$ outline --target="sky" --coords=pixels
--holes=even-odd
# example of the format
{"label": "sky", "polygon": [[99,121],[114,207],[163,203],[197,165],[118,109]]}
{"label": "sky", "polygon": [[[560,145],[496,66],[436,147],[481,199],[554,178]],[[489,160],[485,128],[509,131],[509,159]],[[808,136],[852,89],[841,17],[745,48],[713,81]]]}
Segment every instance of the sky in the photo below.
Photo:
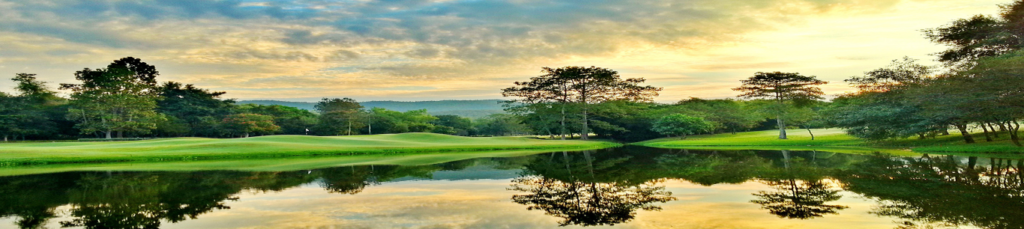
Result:
{"label": "sky", "polygon": [[[1011,0],[580,0],[154,0],[0,0],[0,77],[12,77],[17,73],[32,73],[55,88],[60,83],[74,83],[74,72],[86,68],[101,68],[120,57],[133,56],[157,67],[160,81],[176,81],[227,93],[224,98],[314,101],[324,97],[349,97],[360,101],[375,100],[419,101],[425,100],[501,98],[500,89],[540,74],[541,67],[596,66],[617,70],[623,78],[645,78],[650,85],[664,88],[656,102],[673,102],[691,97],[728,98],[739,94],[731,89],[758,71],[798,72],[831,82],[822,89],[832,96],[854,90],[841,80],[887,65],[889,61],[907,56],[938,67],[933,54],[946,48],[926,40],[922,31],[978,14],[997,14],[999,5]],[[12,92],[13,82],[0,80],[0,91]]]}

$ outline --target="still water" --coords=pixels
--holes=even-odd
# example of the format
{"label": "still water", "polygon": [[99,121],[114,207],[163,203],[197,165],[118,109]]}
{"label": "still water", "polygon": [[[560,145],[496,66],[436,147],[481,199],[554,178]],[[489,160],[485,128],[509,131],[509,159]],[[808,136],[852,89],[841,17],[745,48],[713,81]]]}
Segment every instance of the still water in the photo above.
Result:
{"label": "still water", "polygon": [[932,155],[909,157],[845,154],[816,151],[698,151],[626,147],[585,152],[555,152],[517,157],[472,159],[430,165],[408,166],[381,165],[340,167],[283,172],[202,171],[190,172],[76,172],[0,177],[0,228],[566,228],[589,227],[644,228],[1024,228],[1024,178],[1019,169],[1024,163],[1020,160]]}

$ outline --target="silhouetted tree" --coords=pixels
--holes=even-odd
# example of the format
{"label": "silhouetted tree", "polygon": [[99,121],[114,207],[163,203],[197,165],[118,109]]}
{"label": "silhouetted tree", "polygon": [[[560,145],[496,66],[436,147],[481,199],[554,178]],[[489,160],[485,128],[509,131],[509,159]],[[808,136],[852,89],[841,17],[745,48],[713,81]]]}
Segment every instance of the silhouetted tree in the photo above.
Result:
{"label": "silhouetted tree", "polygon": [[777,123],[779,130],[779,139],[787,139],[785,123],[783,119],[786,102],[794,102],[798,105],[805,101],[821,99],[824,94],[818,86],[819,85],[827,84],[827,82],[819,80],[814,76],[804,76],[797,73],[769,72],[757,72],[754,76],[742,81],[743,86],[732,89],[744,93],[739,96],[742,98],[757,98],[773,100],[776,105],[770,109],[777,115]]}

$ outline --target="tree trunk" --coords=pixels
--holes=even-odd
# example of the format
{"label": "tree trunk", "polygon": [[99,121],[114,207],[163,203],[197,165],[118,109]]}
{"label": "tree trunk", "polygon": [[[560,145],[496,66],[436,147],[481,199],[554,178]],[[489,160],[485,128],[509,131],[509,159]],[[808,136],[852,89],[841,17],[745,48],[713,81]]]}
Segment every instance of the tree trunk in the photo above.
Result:
{"label": "tree trunk", "polygon": [[6,142],[8,142],[8,135],[4,135],[3,141]]}
{"label": "tree trunk", "polygon": [[563,100],[561,106],[561,121],[560,119],[561,128],[560,132],[561,140],[566,140],[565,136],[566,134],[566,128],[565,123],[566,119],[565,108],[566,103],[563,98]]}
{"label": "tree trunk", "polygon": [[244,138],[248,138],[249,137],[249,133],[247,133],[249,132],[245,133]]}
{"label": "tree trunk", "polygon": [[812,132],[810,128],[808,127],[804,128],[807,130],[811,137],[812,142],[814,139],[815,141],[815,137]]}
{"label": "tree trunk", "polygon": [[583,116],[583,122],[581,134],[581,139],[584,140],[588,140],[589,131],[588,128],[588,110],[587,106],[584,101]]}
{"label": "tree trunk", "polygon": [[787,139],[787,136],[784,122],[781,116],[782,115],[778,116],[777,117],[777,124],[779,128],[779,139]]}
{"label": "tree trunk", "polygon": [[112,138],[111,133],[112,135],[111,131],[105,131],[105,139],[110,139]]}
{"label": "tree trunk", "polygon": [[1007,123],[1008,128],[1008,132],[1010,136],[1012,142],[1019,147],[1022,147],[1019,136],[1019,129],[1020,125],[1016,121],[1012,121]]}
{"label": "tree trunk", "polygon": [[965,141],[965,143],[970,144],[976,143],[975,142],[975,141],[969,132],[967,132],[967,125],[965,124],[955,124],[954,126],[960,131]]}
{"label": "tree trunk", "polygon": [[980,123],[979,126],[983,129],[983,133],[985,137],[987,143],[988,142],[992,142],[993,140],[989,133],[988,129],[984,123]]}
{"label": "tree trunk", "polygon": [[117,131],[117,138],[123,138],[123,131]]}
{"label": "tree trunk", "polygon": [[995,127],[996,126],[991,123],[987,123],[988,126],[992,133],[994,138],[998,139],[999,138],[999,134]]}

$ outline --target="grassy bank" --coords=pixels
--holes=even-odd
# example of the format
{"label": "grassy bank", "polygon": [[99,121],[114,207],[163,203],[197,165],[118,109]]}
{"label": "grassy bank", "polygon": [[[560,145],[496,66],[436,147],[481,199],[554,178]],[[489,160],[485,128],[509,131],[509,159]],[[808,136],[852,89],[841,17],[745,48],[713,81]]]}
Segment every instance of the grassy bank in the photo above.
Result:
{"label": "grassy bank", "polygon": [[421,165],[429,165],[476,158],[515,157],[550,152],[550,150],[512,150],[510,151],[459,152],[390,155],[364,155],[325,157],[260,158],[239,160],[212,160],[190,161],[150,162],[79,163],[9,166],[0,167],[0,176],[9,176],[52,173],[76,171],[193,171],[216,170],[255,171],[291,171],[349,166],[372,165],[400,165],[404,166]]}
{"label": "grassy bank", "polygon": [[518,137],[464,137],[424,133],[327,137],[282,135],[235,139],[179,138],[125,142],[68,142],[46,143],[22,143],[0,144],[0,166],[65,163],[153,162],[267,158],[345,155],[381,155],[508,150],[579,150],[612,147],[619,144],[599,141],[567,141],[541,140]]}
{"label": "grassy bank", "polygon": [[1009,140],[1007,134],[1002,134],[991,142],[986,141],[983,134],[975,133],[973,135],[977,143],[973,144],[965,144],[961,135],[955,132],[950,135],[926,139],[913,138],[883,141],[868,141],[845,134],[841,129],[811,129],[815,136],[815,140],[811,140],[810,134],[805,130],[787,130],[789,140],[778,140],[778,130],[745,132],[734,134],[724,134],[692,136],[686,139],[670,138],[664,138],[635,143],[634,145],[663,148],[712,149],[756,149],[825,150],[839,152],[884,152],[893,154],[924,153],[993,156],[1005,156],[1024,157],[1024,148],[1013,145]]}

